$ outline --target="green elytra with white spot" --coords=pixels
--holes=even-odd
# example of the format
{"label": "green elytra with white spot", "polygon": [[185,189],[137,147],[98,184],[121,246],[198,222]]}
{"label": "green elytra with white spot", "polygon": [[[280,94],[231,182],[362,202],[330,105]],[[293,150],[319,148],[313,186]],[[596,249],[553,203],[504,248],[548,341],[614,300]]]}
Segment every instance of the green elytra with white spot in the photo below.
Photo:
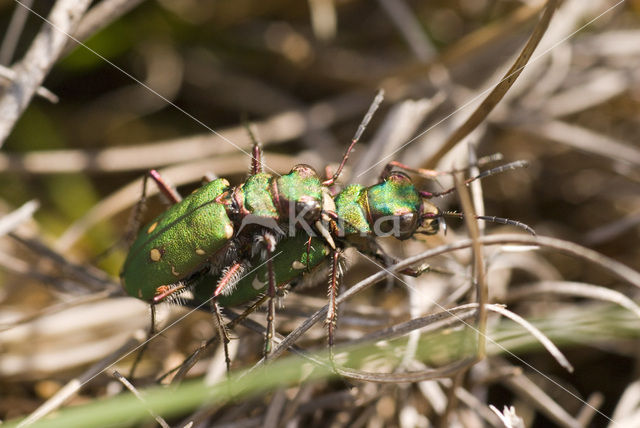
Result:
{"label": "green elytra with white spot", "polygon": [[148,301],[152,300],[158,287],[175,283],[199,269],[207,260],[224,246],[233,235],[233,225],[227,215],[224,205],[214,202],[230,185],[225,179],[217,179],[203,186],[179,203],[172,206],[141,229],[136,241],[132,244],[121,274],[122,284],[129,295]]}
{"label": "green elytra with white spot", "polygon": [[282,222],[286,221],[291,214],[305,213],[304,219],[311,223],[319,219],[325,189],[315,171],[306,165],[296,165],[289,174],[277,177],[264,173],[253,174],[245,183],[231,189],[227,180],[219,179],[206,184],[180,202],[172,206],[141,229],[126,258],[121,274],[122,284],[128,294],[149,302],[165,288],[177,284],[210,265],[215,269],[225,268],[215,264],[226,262],[225,253],[242,220],[249,214]]}

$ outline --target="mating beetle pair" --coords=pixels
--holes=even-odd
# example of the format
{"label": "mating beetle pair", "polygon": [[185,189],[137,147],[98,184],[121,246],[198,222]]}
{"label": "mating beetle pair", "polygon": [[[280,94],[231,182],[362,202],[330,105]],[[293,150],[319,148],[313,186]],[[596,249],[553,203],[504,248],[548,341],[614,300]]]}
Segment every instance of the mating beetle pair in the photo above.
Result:
{"label": "mating beetle pair", "polygon": [[[344,246],[354,246],[360,251],[386,262],[374,239],[381,234],[391,234],[402,241],[418,234],[436,234],[443,216],[458,214],[442,212],[427,199],[449,193],[453,188],[436,194],[418,190],[406,174],[392,170],[392,166],[415,172],[422,172],[397,163],[391,163],[384,171],[379,183],[370,186],[350,185],[334,196],[330,189],[339,176],[349,155],[382,98],[380,93],[368,111],[334,175],[322,181],[311,167],[304,165],[295,166],[289,174],[278,177],[263,172],[261,166],[261,151],[254,138],[253,162],[250,175],[245,183],[232,188],[224,178],[211,181],[183,200],[172,192],[152,170],[151,175],[175,204],[141,230],[126,259],[121,276],[123,285],[129,294],[154,304],[166,300],[186,289],[192,289],[197,300],[211,300],[220,328],[220,333],[226,337],[217,305],[231,306],[249,303],[265,293],[270,298],[265,353],[269,352],[273,334],[274,300],[276,291],[328,260],[331,268],[329,288],[330,308],[326,316],[331,346],[337,314],[335,304],[340,273],[339,263]],[[473,177],[468,182],[499,172],[524,166],[524,162],[514,162]],[[478,218],[529,228],[521,223],[504,219],[478,216]],[[405,270],[406,274],[419,275],[423,270]],[[282,226],[287,237],[278,232]]]}

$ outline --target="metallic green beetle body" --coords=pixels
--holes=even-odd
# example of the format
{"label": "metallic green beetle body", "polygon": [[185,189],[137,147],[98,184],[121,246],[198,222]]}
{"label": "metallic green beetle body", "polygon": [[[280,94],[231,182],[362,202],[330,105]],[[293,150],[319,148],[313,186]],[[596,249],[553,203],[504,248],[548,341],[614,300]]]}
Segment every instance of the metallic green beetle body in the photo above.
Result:
{"label": "metallic green beetle body", "polygon": [[360,237],[366,237],[393,236],[403,241],[413,236],[420,227],[427,227],[423,232],[429,234],[435,234],[438,230],[438,222],[432,220],[438,217],[438,208],[423,198],[413,184],[410,178],[401,172],[392,171],[383,181],[368,187],[356,184],[348,186],[335,197],[336,211],[339,223],[342,219],[342,233],[347,241],[353,242]]}
{"label": "metallic green beetle body", "polygon": [[[318,221],[322,211],[323,195],[326,191],[314,169],[305,165],[297,165],[290,173],[279,177],[264,173],[253,174],[244,184],[231,188],[226,180],[218,179],[206,184],[183,200],[175,204],[144,227],[133,244],[125,261],[121,275],[122,284],[129,295],[151,302],[157,296],[161,296],[175,286],[191,278],[199,272],[218,272],[237,257],[231,245],[246,246],[255,230],[252,223],[262,227],[265,219],[273,221],[272,225],[284,224],[290,219],[296,221],[303,219],[311,223]],[[240,231],[248,225],[248,229],[241,239],[237,239]]]}
{"label": "metallic green beetle body", "polygon": [[233,235],[234,230],[233,225],[227,215],[224,205],[214,202],[229,188],[229,183],[223,179],[217,179],[203,186],[180,203],[172,206],[141,229],[138,237],[131,247],[121,274],[122,284],[129,295],[148,301],[152,300],[160,287],[175,283],[196,271],[221,249]]}
{"label": "metallic green beetle body", "polygon": [[237,218],[242,218],[248,215],[253,215],[258,217],[275,219],[279,222],[289,219],[291,215],[302,214],[304,219],[310,222],[314,222],[320,218],[322,204],[323,186],[314,169],[306,165],[296,165],[290,173],[279,177],[275,177],[267,173],[259,173],[252,175],[242,184],[233,189],[221,202],[232,210],[231,217],[235,213]]}

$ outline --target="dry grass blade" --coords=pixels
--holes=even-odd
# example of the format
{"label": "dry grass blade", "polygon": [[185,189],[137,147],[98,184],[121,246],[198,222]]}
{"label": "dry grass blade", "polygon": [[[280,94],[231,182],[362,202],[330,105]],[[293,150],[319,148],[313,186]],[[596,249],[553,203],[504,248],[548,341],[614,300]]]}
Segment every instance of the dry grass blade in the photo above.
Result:
{"label": "dry grass blade", "polygon": [[441,159],[447,153],[459,142],[473,131],[489,114],[515,82],[528,62],[545,32],[558,5],[558,0],[548,0],[544,12],[527,42],[515,62],[502,79],[463,124],[447,139],[433,156],[428,160],[424,166],[426,168],[434,168]]}
{"label": "dry grass blade", "polygon": [[516,376],[503,379],[502,383],[508,388],[513,390],[516,394],[528,400],[543,413],[560,426],[570,428],[581,428],[582,426],[579,421],[572,416],[564,409],[551,397],[533,382],[523,375],[521,376]]}
{"label": "dry grass blade", "polygon": [[[11,20],[8,27],[0,48],[0,64],[6,65],[10,63],[14,55],[16,47],[24,28],[25,23],[29,14],[28,10],[24,7],[15,7],[11,17]],[[32,5],[34,0],[24,0],[23,3],[29,9]]]}
{"label": "dry grass blade", "polygon": [[334,371],[339,375],[352,380],[381,383],[388,383],[392,384],[401,383],[411,383],[452,377],[470,368],[479,361],[477,357],[471,357],[445,365],[436,369],[426,369],[414,372],[388,373],[369,372],[336,366]]}
{"label": "dry grass blade", "polygon": [[630,426],[637,426],[640,421],[640,380],[637,380],[628,385],[618,402],[612,417],[611,427]]}
{"label": "dry grass blade", "polygon": [[[0,153],[0,170],[40,174],[87,171],[96,172],[140,171],[192,161],[199,161],[209,156],[229,155],[243,160],[242,171],[246,169],[246,156],[238,153],[237,147],[247,151],[252,145],[243,124],[221,129],[218,133],[233,141],[235,146],[228,144],[220,144],[220,137],[209,133],[152,142],[135,144],[124,147],[113,147],[100,150],[73,149],[61,150],[34,150],[24,154]],[[309,108],[285,111],[271,116],[264,120],[252,122],[265,146],[290,141],[303,136],[307,133],[324,129],[361,114],[362,110],[367,107],[370,100],[368,95],[358,92],[335,97],[313,104]],[[226,160],[212,158],[211,163],[219,168],[221,173],[230,174]],[[267,159],[270,165],[279,170],[278,160]],[[289,164],[282,170],[287,170],[293,164]]]}
{"label": "dry grass blade", "polygon": [[[48,89],[42,86],[40,86],[36,89],[35,93],[39,96],[46,99],[52,103],[58,103],[59,99],[57,95],[56,95]],[[0,76],[9,81],[13,81],[16,77],[16,73],[13,69],[7,68],[3,66],[0,66]]]}
{"label": "dry grass blade", "polygon": [[454,177],[456,189],[462,206],[465,223],[472,241],[472,252],[473,262],[472,269],[478,307],[478,312],[476,321],[478,337],[478,358],[483,359],[486,355],[487,310],[486,305],[488,301],[488,289],[486,279],[485,263],[483,253],[483,249],[478,240],[480,236],[480,231],[478,226],[478,222],[475,217],[475,211],[468,191],[463,184],[463,178],[457,173]]}
{"label": "dry grass blade", "polygon": [[509,301],[525,300],[532,295],[541,294],[556,294],[587,298],[615,303],[630,311],[640,318],[640,306],[631,299],[618,291],[595,285],[568,281],[542,281],[528,285],[524,285],[512,291],[509,295]]}
{"label": "dry grass blade", "polygon": [[121,287],[112,281],[106,273],[94,267],[71,262],[61,253],[52,249],[37,239],[24,237],[19,234],[14,232],[10,232],[9,236],[16,241],[25,246],[35,253],[52,261],[62,268],[62,270],[82,280],[81,284],[84,290],[77,290],[80,292],[92,291],[97,292],[103,291],[106,288],[113,292]]}
{"label": "dry grass blade", "polygon": [[581,410],[575,418],[584,426],[588,426],[595,415],[599,412],[599,408],[603,406],[604,400],[604,395],[599,392],[595,392],[590,395]]}
{"label": "dry grass blade", "polygon": [[478,307],[477,303],[472,303],[444,310],[439,312],[410,320],[379,331],[373,332],[350,341],[349,344],[351,346],[369,342],[376,342],[382,340],[390,340],[408,334],[413,331],[419,330],[423,333],[431,332],[448,327],[456,323],[464,322],[472,318]]}
{"label": "dry grass blade", "polygon": [[142,342],[144,335],[137,337],[133,337],[112,353],[97,363],[93,365],[79,377],[75,378],[69,382],[52,397],[40,406],[23,421],[21,422],[20,426],[28,426],[43,418],[43,417],[57,409],[73,396],[89,381],[99,375],[105,370],[110,367],[124,356],[136,349]]}
{"label": "dry grass blade", "polygon": [[65,311],[76,306],[84,305],[90,303],[99,301],[111,297],[115,297],[113,292],[106,290],[108,291],[99,292],[77,298],[57,304],[48,307],[31,315],[28,315],[21,318],[0,323],[0,332],[4,331],[35,320],[39,318]]}
{"label": "dry grass blade", "polygon": [[14,230],[18,225],[31,218],[35,212],[39,207],[39,201],[33,200],[26,203],[19,208],[10,213],[0,217],[0,237]]}
{"label": "dry grass blade", "polygon": [[524,420],[517,415],[514,406],[508,407],[506,405],[501,413],[495,406],[491,405],[488,407],[499,417],[505,428],[525,428]]}
{"label": "dry grass blade", "polygon": [[549,122],[525,125],[522,129],[545,138],[574,148],[587,153],[594,154],[626,164],[630,164],[636,167],[640,166],[640,151],[631,144],[618,141],[613,138],[603,135],[580,126],[573,125],[560,121],[551,121]]}
{"label": "dry grass blade", "polygon": [[512,320],[523,327],[541,343],[545,348],[556,360],[556,361],[570,373],[574,371],[573,367],[566,358],[550,339],[545,336],[541,331],[525,320],[523,318],[499,305],[488,305],[487,308],[504,316]]}

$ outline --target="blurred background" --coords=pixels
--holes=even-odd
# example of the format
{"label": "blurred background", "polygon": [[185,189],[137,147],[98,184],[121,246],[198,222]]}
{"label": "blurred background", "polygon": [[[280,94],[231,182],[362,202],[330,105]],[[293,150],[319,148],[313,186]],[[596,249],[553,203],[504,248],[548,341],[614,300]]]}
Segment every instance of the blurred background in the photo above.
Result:
{"label": "blurred background", "polygon": [[[440,156],[438,152],[512,66],[543,13],[545,2],[506,0],[414,1],[406,0],[142,1],[100,1],[92,3],[96,26],[74,33],[89,49],[70,42],[42,85],[59,100],[35,96],[0,149],[0,217],[35,199],[40,207],[9,236],[0,237],[0,356],[0,419],[26,416],[61,387],[148,324],[148,308],[132,298],[119,298],[118,273],[127,250],[124,240],[132,207],[140,199],[142,174],[154,167],[184,195],[197,188],[206,173],[241,183],[248,175],[250,142],[242,123],[250,119],[264,145],[266,166],[281,174],[302,161],[323,172],[326,165],[335,167],[379,88],[386,97],[349,161],[342,183],[373,184],[388,160],[445,171],[466,166],[472,158],[501,152],[503,162],[526,159],[531,166],[485,179],[479,194],[487,214],[525,222],[540,234],[578,243],[636,270],[640,269],[640,26],[640,1],[567,0],[560,3],[531,60],[502,100],[460,144]],[[547,322],[545,331],[561,348],[576,370],[570,375],[539,345],[521,333],[511,349],[537,370],[500,351],[455,383],[466,399],[447,395],[452,383],[422,382],[407,387],[325,381],[305,390],[306,401],[284,399],[292,408],[321,397],[343,397],[342,407],[335,402],[278,422],[341,426],[502,426],[484,405],[514,405],[527,426],[608,426],[613,413],[623,426],[640,426],[638,372],[640,322],[632,313],[639,291],[598,265],[552,251],[489,253],[489,297],[531,321]],[[377,319],[376,328],[434,311],[433,301],[447,307],[468,297],[469,258],[447,257],[433,264],[456,275],[431,275],[408,282],[424,292],[419,299],[402,287],[380,287],[345,307],[338,336],[344,343]],[[147,378],[176,365],[214,333],[208,313],[196,314],[162,336],[140,368]],[[44,21],[14,1],[1,1],[0,6],[0,64],[7,67],[22,59]],[[291,308],[321,308],[326,291],[324,278],[321,286],[287,296],[278,330],[284,334],[312,312],[292,313]],[[389,246],[399,258],[466,236],[463,222],[451,219],[447,235]],[[231,415],[225,423],[241,423],[243,404],[254,410],[245,426],[262,425],[271,397],[225,406],[214,415]],[[261,336],[239,328],[238,368],[260,357]],[[104,373],[70,400],[77,405],[111,393],[115,381]],[[528,387],[508,379],[517,366],[560,410],[527,396]],[[345,288],[377,270],[351,253]],[[552,291],[563,283],[605,286],[615,298],[596,288],[560,297]],[[453,185],[448,176],[435,181],[416,178],[420,186],[435,192]],[[167,208],[161,198],[149,198],[146,220]],[[49,15],[52,1],[23,2],[39,15]],[[462,209],[455,195],[433,201],[442,209]],[[321,348],[326,341],[320,327],[302,343]],[[485,224],[486,234],[515,228]],[[192,377],[206,373],[208,365],[194,366]],[[619,408],[624,393],[635,405]]]}

